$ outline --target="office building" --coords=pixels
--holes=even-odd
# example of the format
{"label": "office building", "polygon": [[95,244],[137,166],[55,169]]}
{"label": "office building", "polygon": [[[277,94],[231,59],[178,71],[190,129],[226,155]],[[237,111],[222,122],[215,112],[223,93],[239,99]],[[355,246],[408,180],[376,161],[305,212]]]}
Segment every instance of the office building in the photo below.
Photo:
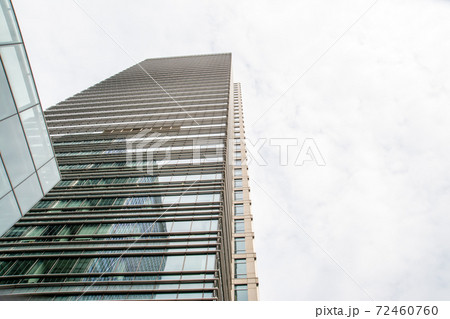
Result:
{"label": "office building", "polygon": [[121,72],[46,110],[46,118],[61,173],[62,180],[0,239],[0,293],[28,300],[257,300],[258,281],[256,277],[245,148],[240,86],[233,83],[231,69],[231,53],[170,58],[148,59]]}
{"label": "office building", "polygon": [[38,96],[22,39],[11,3],[5,0],[0,0],[0,236],[21,217],[59,181],[60,177]]}

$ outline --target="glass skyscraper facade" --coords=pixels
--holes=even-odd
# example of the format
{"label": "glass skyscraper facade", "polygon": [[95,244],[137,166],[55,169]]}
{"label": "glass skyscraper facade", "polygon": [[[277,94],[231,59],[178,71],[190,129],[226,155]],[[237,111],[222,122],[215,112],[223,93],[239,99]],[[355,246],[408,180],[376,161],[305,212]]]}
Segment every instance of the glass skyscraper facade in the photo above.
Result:
{"label": "glass skyscraper facade", "polygon": [[20,218],[60,180],[60,176],[45,122],[24,46],[12,6],[9,0],[0,0],[0,236]]}
{"label": "glass skyscraper facade", "polygon": [[[62,180],[0,239],[0,293],[26,300],[256,300],[258,283],[254,269],[255,261],[252,242],[247,178],[243,137],[243,126],[236,137],[235,97],[240,95],[240,86],[232,82],[231,53],[145,60],[46,110],[45,115],[61,173]],[[235,159],[237,145],[242,148],[240,159]],[[237,112],[243,107],[238,97]]]}

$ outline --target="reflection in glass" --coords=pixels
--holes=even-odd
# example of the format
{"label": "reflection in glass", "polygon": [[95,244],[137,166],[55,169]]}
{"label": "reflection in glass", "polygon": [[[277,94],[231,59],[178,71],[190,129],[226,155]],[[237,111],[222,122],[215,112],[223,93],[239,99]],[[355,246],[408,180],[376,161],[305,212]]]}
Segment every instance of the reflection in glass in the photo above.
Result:
{"label": "reflection in glass", "polygon": [[0,198],[4,195],[11,190],[11,187],[5,170],[3,164],[3,163],[0,159]]}
{"label": "reflection in glass", "polygon": [[246,252],[245,243],[245,238],[243,237],[237,237],[239,238],[235,238],[235,254],[241,254]]}
{"label": "reflection in glass", "polygon": [[207,255],[187,255],[183,271],[203,270],[205,270],[206,262]]}
{"label": "reflection in glass", "polygon": [[60,177],[56,162],[54,158],[38,170],[38,173],[41,184],[44,191],[46,194],[60,179]]}
{"label": "reflection in glass", "polygon": [[39,105],[31,108],[20,113],[21,118],[25,132],[31,151],[36,167],[39,168],[47,162],[53,155],[53,153],[49,137],[48,136],[46,127],[41,109]]}
{"label": "reflection in glass", "polygon": [[248,301],[248,289],[247,285],[235,285],[235,300],[240,301]]}
{"label": "reflection in glass", "polygon": [[5,118],[16,113],[17,112],[15,106],[11,91],[10,90],[6,75],[3,66],[1,62],[0,65],[0,120]]}
{"label": "reflection in glass", "polygon": [[34,167],[24,135],[17,115],[13,116],[0,122],[0,149],[4,162],[5,167],[10,177],[13,187],[14,187],[30,175],[34,171]]}
{"label": "reflection in glass", "polygon": [[0,8],[1,6],[0,15],[0,44],[12,43],[21,41],[17,23],[15,19],[12,7],[10,1],[6,0],[0,0]]}
{"label": "reflection in glass", "polygon": [[38,103],[38,100],[31,73],[27,60],[23,45],[10,45],[8,46],[0,47],[0,51],[6,72],[17,107],[19,111],[23,110]]}
{"label": "reflection in glass", "polygon": [[34,174],[28,178],[18,186],[15,189],[15,193],[21,209],[22,213],[24,214],[43,196],[37,176]]}
{"label": "reflection in glass", "polygon": [[15,199],[11,191],[10,193],[4,196],[0,201],[0,233],[3,233],[15,223],[21,216],[20,212]]}
{"label": "reflection in glass", "polygon": [[234,208],[235,215],[243,215],[244,213],[244,209],[243,204],[236,204],[235,203]]}
{"label": "reflection in glass", "polygon": [[246,259],[235,259],[235,278],[246,278],[247,273],[246,264]]}

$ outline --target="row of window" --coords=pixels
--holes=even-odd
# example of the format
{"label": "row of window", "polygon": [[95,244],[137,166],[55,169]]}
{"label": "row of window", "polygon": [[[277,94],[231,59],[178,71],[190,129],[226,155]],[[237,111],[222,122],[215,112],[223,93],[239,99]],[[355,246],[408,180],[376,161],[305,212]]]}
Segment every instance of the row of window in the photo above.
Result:
{"label": "row of window", "polygon": [[3,237],[27,237],[50,236],[90,235],[125,234],[137,234],[161,232],[185,232],[208,231],[217,231],[218,227],[218,222],[215,218],[210,220],[176,221],[161,222],[133,223],[107,224],[92,224],[58,225],[22,226],[13,226]]}
{"label": "row of window", "polygon": [[172,160],[150,161],[140,161],[118,162],[92,163],[80,164],[73,164],[63,165],[59,166],[61,170],[82,169],[104,168],[125,167],[145,167],[157,165],[167,165],[190,164],[196,164],[209,163],[222,162],[224,158],[218,157],[213,158],[194,159],[184,160]]}
{"label": "row of window", "polygon": [[[99,290],[112,292],[115,291],[122,291],[124,290],[138,293],[143,290],[170,290],[174,289],[178,290],[189,289],[210,289],[209,297],[212,293],[211,291],[214,287],[214,283],[188,283],[156,284],[126,285],[102,285],[88,286],[84,285],[76,286],[71,285],[69,286],[63,286],[31,287],[7,289],[2,291],[3,293],[12,294],[35,293],[43,292],[47,293],[68,292],[91,291],[97,291]],[[184,298],[202,298],[202,291],[195,293],[195,295],[200,297],[192,297],[192,293],[189,293],[189,297]],[[183,293],[179,294],[183,296]]]}
{"label": "row of window", "polygon": [[[206,271],[215,269],[215,254],[204,254],[202,255],[181,255],[159,256],[117,257],[77,258],[41,259],[31,259],[7,261],[0,261],[0,276],[27,275],[39,275],[51,273],[110,273],[114,272],[121,273],[148,272],[191,271]],[[27,282],[35,282],[37,278],[30,278]],[[105,280],[103,277],[96,280]]]}
{"label": "row of window", "polygon": [[163,176],[153,176],[133,177],[111,178],[84,179],[76,180],[68,180],[60,181],[57,187],[61,187],[87,185],[103,185],[126,184],[163,183],[168,182],[176,182],[197,181],[218,180],[222,180],[222,174],[218,173],[218,174],[187,175]]}
{"label": "row of window", "polygon": [[186,195],[164,196],[154,196],[132,197],[113,197],[78,199],[54,200],[41,200],[33,207],[34,209],[49,208],[68,208],[85,207],[118,206],[128,206],[147,205],[168,204],[191,203],[208,203],[220,201],[221,196],[218,192],[214,194],[202,194]]}
{"label": "row of window", "polygon": [[135,293],[125,294],[99,295],[90,295],[86,294],[79,296],[66,296],[44,297],[35,296],[30,298],[29,300],[36,301],[46,301],[50,300],[57,301],[87,301],[110,300],[175,300],[198,299],[206,299],[214,297],[212,292],[180,292],[178,293],[153,293],[139,294]]}

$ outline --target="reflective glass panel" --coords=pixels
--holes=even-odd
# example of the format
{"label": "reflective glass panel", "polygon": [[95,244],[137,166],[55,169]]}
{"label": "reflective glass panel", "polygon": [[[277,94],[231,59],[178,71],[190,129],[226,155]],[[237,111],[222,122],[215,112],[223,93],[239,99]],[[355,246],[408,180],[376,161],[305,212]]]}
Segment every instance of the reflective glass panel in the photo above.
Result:
{"label": "reflective glass panel", "polygon": [[11,190],[11,187],[5,170],[3,164],[3,163],[0,159],[0,197],[1,197]]}
{"label": "reflective glass panel", "polygon": [[234,199],[237,200],[243,200],[243,191],[235,191],[234,194]]}
{"label": "reflective glass panel", "polygon": [[0,44],[12,43],[16,42],[20,42],[20,35],[16,21],[14,15],[10,1],[6,0],[0,0]]}
{"label": "reflective glass panel", "polygon": [[247,285],[235,285],[235,300],[240,301],[247,301],[248,299],[248,290]]}
{"label": "reflective glass panel", "polygon": [[235,278],[246,278],[247,271],[246,266],[246,259],[235,259]]}
{"label": "reflective glass panel", "polygon": [[243,204],[235,204],[234,207],[234,211],[235,215],[243,215],[244,213],[244,208]]}
{"label": "reflective glass panel", "polygon": [[246,250],[245,245],[245,238],[243,237],[237,237],[239,238],[235,238],[235,254],[238,254],[245,253]]}
{"label": "reflective glass panel", "polygon": [[15,107],[13,98],[9,86],[4,69],[2,63],[0,63],[0,120],[12,115],[17,112],[17,111]]}
{"label": "reflective glass panel", "polygon": [[183,271],[200,270],[204,270],[206,265],[206,261],[207,255],[187,255]]}
{"label": "reflective glass panel", "polygon": [[15,188],[15,193],[23,214],[24,214],[43,196],[37,176],[34,174],[28,178],[23,182]]}
{"label": "reflective glass panel", "polygon": [[20,122],[17,115],[13,116],[0,122],[0,149],[4,162],[5,167],[8,172],[12,183],[14,187],[30,175],[34,171],[34,167]]}
{"label": "reflective glass panel", "polygon": [[60,177],[56,162],[54,158],[38,170],[38,173],[41,184],[44,191],[46,194],[60,179]]}
{"label": "reflective glass panel", "polygon": [[22,45],[11,45],[9,46],[0,47],[0,52],[6,72],[17,107],[20,111],[38,103],[38,100],[33,80],[24,49]]}
{"label": "reflective glass panel", "polygon": [[184,256],[163,256],[164,260],[163,264],[164,268],[163,271],[181,271],[183,266]]}
{"label": "reflective glass panel", "polygon": [[39,168],[52,158],[53,152],[40,106],[38,105],[20,113],[20,115],[25,132],[31,151],[36,167]]}
{"label": "reflective glass panel", "polygon": [[235,220],[235,233],[243,233],[245,231],[244,220]]}
{"label": "reflective glass panel", "polygon": [[21,216],[20,212],[13,194],[11,192],[4,196],[0,201],[0,234],[2,234],[12,226]]}

